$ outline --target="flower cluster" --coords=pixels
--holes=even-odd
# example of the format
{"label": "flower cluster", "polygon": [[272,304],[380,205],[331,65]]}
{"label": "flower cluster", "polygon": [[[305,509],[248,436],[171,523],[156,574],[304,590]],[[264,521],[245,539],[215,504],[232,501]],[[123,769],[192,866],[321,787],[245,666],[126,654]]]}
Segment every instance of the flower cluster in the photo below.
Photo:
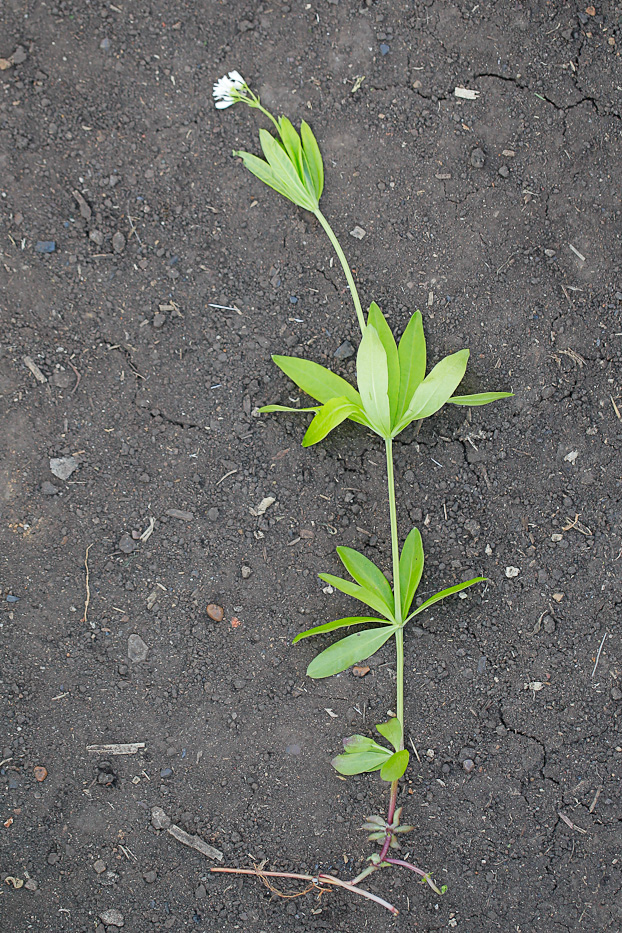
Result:
{"label": "flower cluster", "polygon": [[215,107],[218,109],[225,109],[238,102],[241,98],[240,92],[247,88],[246,80],[236,71],[232,71],[219,79],[213,86],[213,95],[215,99]]}

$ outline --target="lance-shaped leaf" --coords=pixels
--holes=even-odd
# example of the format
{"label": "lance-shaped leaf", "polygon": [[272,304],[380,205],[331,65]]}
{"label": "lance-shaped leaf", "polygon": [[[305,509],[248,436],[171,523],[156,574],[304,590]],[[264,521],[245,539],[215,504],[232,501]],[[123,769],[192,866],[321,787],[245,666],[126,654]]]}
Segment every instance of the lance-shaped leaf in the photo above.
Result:
{"label": "lance-shaped leaf", "polygon": [[344,397],[354,404],[361,405],[361,398],[359,393],[343,378],[315,362],[295,357],[273,355],[272,358],[275,364],[305,393],[320,402],[324,404],[334,397]]}
{"label": "lance-shaped leaf", "polygon": [[295,168],[298,177],[305,188],[306,188],[303,164],[303,158],[301,140],[291,121],[287,117],[283,116],[278,119],[279,131],[283,145],[291,162]]}
{"label": "lance-shaped leaf", "polygon": [[365,589],[377,592],[385,604],[387,610],[390,615],[394,615],[394,598],[390,584],[380,569],[370,560],[362,554],[352,548],[341,546],[336,549],[339,556],[346,569],[357,583]]}
{"label": "lance-shaped leaf", "polygon": [[508,392],[487,392],[477,394],[462,396],[453,396],[447,400],[450,404],[469,406],[478,406],[485,405],[503,398],[513,397],[514,393]]}
{"label": "lance-shaped leaf", "polygon": [[393,622],[395,621],[393,613],[388,611],[386,604],[379,594],[374,590],[361,586],[350,581],[327,573],[320,573],[318,576],[326,583],[364,603],[382,615],[387,617]]}
{"label": "lance-shaped leaf", "polygon": [[387,356],[385,350],[376,330],[373,325],[368,324],[362,337],[357,356],[357,382],[365,413],[373,429],[382,437],[390,437],[390,406],[388,392],[388,375]]}
{"label": "lance-shaped leaf", "polygon": [[350,635],[330,646],[313,659],[307,669],[307,675],[314,679],[324,678],[341,672],[353,665],[372,656],[398,630],[394,625],[381,627]]}
{"label": "lance-shaped leaf", "polygon": [[257,410],[261,413],[282,412],[318,412],[319,408],[318,406],[312,407],[299,408],[275,404],[263,406]]}
{"label": "lance-shaped leaf", "polygon": [[439,592],[425,601],[410,615],[406,621],[408,621],[431,606],[449,596],[459,592],[478,583],[483,582],[488,578],[482,577],[477,577],[472,579],[445,589]]}
{"label": "lance-shaped leaf", "polygon": [[331,621],[314,627],[298,634],[294,638],[292,644],[296,644],[301,640],[305,638],[337,630],[341,628],[373,622],[384,624],[392,624],[384,619],[373,617],[354,617],[347,617]]}
{"label": "lance-shaped leaf", "polygon": [[314,445],[323,439],[335,428],[354,414],[362,414],[361,408],[344,397],[337,397],[331,399],[317,411],[303,438],[302,446],[306,447]]}
{"label": "lance-shaped leaf", "polygon": [[407,537],[400,556],[399,566],[402,619],[406,618],[422,576],[424,564],[424,554],[421,536],[418,529],[413,528]]}
{"label": "lance-shaped leaf", "polygon": [[260,129],[259,134],[262,150],[266,159],[281,183],[287,190],[289,199],[300,206],[311,211],[317,210],[318,205],[317,200],[306,188],[298,176],[296,169],[284,148],[266,129]]}
{"label": "lance-shaped leaf", "polygon": [[384,753],[386,750],[372,739],[366,736],[356,734],[343,739],[344,750],[346,754],[353,754],[368,751],[373,751],[376,753]]}
{"label": "lance-shaped leaf", "polygon": [[405,749],[396,752],[388,758],[381,768],[381,778],[386,781],[391,782],[398,780],[405,773],[409,760],[409,752]]}
{"label": "lance-shaped leaf", "polygon": [[426,363],[426,346],[421,313],[417,310],[412,316],[405,330],[399,343],[398,352],[400,371],[400,384],[397,411],[397,420],[401,419],[407,410],[415,391],[421,383],[425,377]]}
{"label": "lance-shaped leaf", "polygon": [[344,775],[353,775],[367,772],[371,772],[381,769],[390,754],[388,750],[384,749],[381,753],[371,752],[364,752],[357,754],[350,755],[346,754],[337,756],[331,761],[332,766],[340,773]]}
{"label": "lance-shaped leaf", "polygon": [[398,399],[400,387],[400,365],[397,346],[391,330],[380,308],[376,303],[372,302],[370,306],[368,317],[368,324],[375,328],[386,354],[388,373],[388,392],[390,407],[391,424],[395,423],[398,406]]}
{"label": "lance-shaped leaf", "polygon": [[292,196],[291,192],[284,181],[274,169],[266,162],[254,155],[243,151],[234,151],[233,155],[241,158],[245,167],[262,182],[276,191],[287,199],[298,203]]}
{"label": "lance-shaped leaf", "polygon": [[309,126],[305,121],[301,121],[301,137],[303,149],[303,157],[315,191],[316,196],[319,202],[323,190],[324,182],[324,175],[323,162],[320,150],[314,135]]}
{"label": "lance-shaped leaf", "polygon": [[398,751],[402,742],[402,728],[400,721],[396,716],[384,723],[378,724],[376,726],[377,731],[392,744],[395,750]]}
{"label": "lance-shaped leaf", "polygon": [[394,433],[398,433],[413,420],[418,420],[431,416],[447,402],[464,376],[469,356],[469,350],[465,349],[446,357],[436,365],[415,391],[414,395],[402,420],[398,424]]}

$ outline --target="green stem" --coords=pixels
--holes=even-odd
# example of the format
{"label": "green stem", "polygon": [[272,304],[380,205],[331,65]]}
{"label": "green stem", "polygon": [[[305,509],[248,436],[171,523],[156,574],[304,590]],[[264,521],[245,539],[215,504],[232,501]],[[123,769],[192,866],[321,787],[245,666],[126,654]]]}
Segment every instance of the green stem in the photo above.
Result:
{"label": "green stem", "polygon": [[362,335],[364,334],[366,325],[359,296],[352,274],[349,264],[338,240],[330,225],[319,208],[314,213],[325,231],[331,242],[339,259],[346,277],[350,290]]}
{"label": "green stem", "polygon": [[[390,438],[385,440],[386,450],[387,474],[390,520],[393,573],[393,586],[395,602],[395,619],[398,624],[402,624],[401,589],[399,563],[400,558],[395,489],[392,440]],[[397,658],[397,716],[402,728],[402,741],[401,745],[403,749],[404,703],[404,668],[403,629],[399,628],[395,634]]]}
{"label": "green stem", "polygon": [[[395,602],[395,618],[398,623],[402,623],[401,589],[399,567],[399,539],[398,534],[392,439],[385,439],[389,506],[393,572],[393,586]],[[400,749],[404,747],[404,654],[403,629],[399,628],[395,634],[397,664],[396,679],[397,705],[397,716],[401,729]],[[391,785],[389,808],[387,822],[392,823],[395,811],[397,799],[398,782],[394,781]],[[391,836],[389,832],[382,848],[381,859],[385,857],[389,848]]]}

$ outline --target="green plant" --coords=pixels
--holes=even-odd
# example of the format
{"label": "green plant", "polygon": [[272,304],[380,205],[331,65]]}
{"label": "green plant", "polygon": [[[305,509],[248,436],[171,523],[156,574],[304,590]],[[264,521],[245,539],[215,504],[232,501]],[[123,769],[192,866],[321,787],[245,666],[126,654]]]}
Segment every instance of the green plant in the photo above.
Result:
{"label": "green plant", "polygon": [[421,312],[413,313],[398,344],[379,306],[372,301],[366,321],[353,277],[337,238],[318,206],[325,178],[320,150],[309,126],[303,121],[299,135],[287,117],[273,118],[237,72],[232,72],[214,87],[220,108],[241,101],[267,115],[276,131],[277,137],[262,129],[258,132],[265,161],[247,152],[234,152],[256,177],[300,207],[315,214],[338,254],[348,283],[362,335],[356,358],[356,387],[318,363],[297,357],[273,356],[274,364],[316,403],[301,409],[276,404],[263,407],[260,412],[302,412],[314,415],[301,442],[306,448],[320,442],[347,419],[380,436],[385,446],[392,562],[392,582],[363,554],[349,547],[337,547],[337,554],[351,579],[320,572],[320,579],[363,604],[370,612],[333,620],[298,634],[293,642],[345,628],[362,627],[321,651],[310,663],[306,672],[312,679],[326,678],[374,655],[390,638],[395,640],[397,663],[396,715],[375,728],[388,745],[361,734],[344,738],[344,751],[333,759],[332,766],[343,776],[379,771],[381,779],[391,784],[387,818],[369,815],[364,825],[381,850],[369,857],[369,866],[350,884],[355,885],[372,872],[391,865],[405,867],[419,874],[437,893],[441,893],[428,874],[405,860],[389,857],[389,849],[399,849],[398,835],[413,828],[400,825],[401,808],[396,808],[399,781],[409,765],[409,753],[404,744],[404,629],[411,620],[437,602],[485,580],[480,576],[445,588],[413,608],[425,562],[420,530],[412,528],[400,549],[396,506],[393,441],[411,424],[432,416],[445,405],[479,406],[511,396],[511,392],[491,392],[469,395],[454,395],[465,374],[470,352],[466,348],[441,359],[426,376],[426,347]]}

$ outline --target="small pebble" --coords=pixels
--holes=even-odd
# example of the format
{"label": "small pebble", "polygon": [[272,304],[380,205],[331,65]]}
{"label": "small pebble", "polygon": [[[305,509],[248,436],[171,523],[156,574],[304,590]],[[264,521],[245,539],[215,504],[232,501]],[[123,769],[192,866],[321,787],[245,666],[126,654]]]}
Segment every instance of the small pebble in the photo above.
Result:
{"label": "small pebble", "polygon": [[61,371],[53,374],[52,377],[52,381],[55,386],[61,388],[67,388],[75,381],[75,377],[74,377],[69,373],[65,371]]}
{"label": "small pebble", "polygon": [[345,340],[338,348],[334,353],[334,357],[338,360],[346,360],[354,355],[355,351],[352,345],[349,340]]}
{"label": "small pebble", "polygon": [[215,604],[209,604],[206,610],[209,618],[217,622],[221,622],[224,616],[224,612],[223,608]]}
{"label": "small pebble", "polygon": [[168,828],[171,824],[171,820],[170,818],[161,807],[152,807],[151,814],[151,823],[154,828],[159,830]]}
{"label": "small pebble", "polygon": [[116,909],[109,909],[101,912],[99,916],[103,923],[113,926],[120,927],[124,927],[124,918],[122,913]]}
{"label": "small pebble", "polygon": [[66,480],[77,470],[79,465],[77,460],[73,457],[56,458],[51,458],[49,462],[51,471],[58,479]]}
{"label": "small pebble", "polygon": [[143,640],[138,634],[131,634],[128,639],[128,657],[132,662],[137,663],[144,661],[147,657],[149,648]]}
{"label": "small pebble", "polygon": [[366,231],[358,225],[356,225],[353,230],[350,231],[350,235],[355,238],[361,240],[366,236]]}
{"label": "small pebble", "polygon": [[241,678],[237,678],[233,680],[233,685],[236,690],[243,690],[246,685],[246,681]]}
{"label": "small pebble", "polygon": [[36,891],[38,888],[38,884],[36,880],[29,878],[31,879],[27,879],[24,886],[27,890],[32,891]]}
{"label": "small pebble", "polygon": [[94,862],[93,866],[93,870],[98,874],[102,874],[106,869],[106,863],[101,859],[99,859]]}
{"label": "small pebble", "polygon": [[169,509],[164,513],[168,516],[179,520],[188,522],[194,520],[194,514],[189,511],[184,511],[176,509]]}
{"label": "small pebble", "polygon": [[381,43],[380,46],[380,51],[383,56],[387,55],[389,53],[390,49],[389,45],[385,43]]}
{"label": "small pebble", "polygon": [[132,553],[136,549],[136,544],[131,535],[126,532],[122,536],[119,541],[118,547],[123,553],[128,554]]}
{"label": "small pebble", "polygon": [[214,507],[213,507],[208,510],[207,516],[210,521],[215,521],[217,520],[219,516],[219,512],[218,508]]}
{"label": "small pebble", "polygon": [[498,174],[502,177],[505,178],[509,177],[510,173],[509,167],[505,165],[501,165],[498,170]]}
{"label": "small pebble", "polygon": [[89,238],[96,246],[101,247],[104,242],[104,237],[102,233],[98,230],[92,230],[89,234]]}
{"label": "small pebble", "polygon": [[520,573],[519,568],[512,566],[507,566],[505,569],[505,576],[510,579],[517,577]]}
{"label": "small pebble", "polygon": [[143,874],[144,879],[147,884],[153,884],[157,879],[157,872],[154,870],[150,870]]}
{"label": "small pebble", "polygon": [[43,782],[46,778],[48,774],[47,769],[43,766],[35,766],[33,770],[34,775],[36,782]]}
{"label": "small pebble", "polygon": [[243,579],[247,579],[251,576],[252,571],[250,567],[246,565],[243,565],[241,569],[241,574]]}
{"label": "small pebble", "polygon": [[112,242],[113,250],[118,253],[124,249],[126,241],[124,236],[119,230],[113,235]]}
{"label": "small pebble", "polygon": [[622,700],[622,690],[616,686],[612,687],[610,695],[612,699],[616,702]]}
{"label": "small pebble", "polygon": [[55,251],[56,247],[55,241],[37,241],[35,247],[35,251],[39,253],[51,253]]}
{"label": "small pebble", "polygon": [[465,759],[463,762],[463,767],[466,772],[469,773],[473,771],[475,767],[475,762],[471,759]]}
{"label": "small pebble", "polygon": [[160,777],[163,778],[167,778],[172,776],[173,772],[171,768],[167,767],[160,770]]}
{"label": "small pebble", "polygon": [[60,489],[49,481],[46,481],[41,484],[41,490],[42,494],[47,496],[51,496],[55,495],[59,493]]}
{"label": "small pebble", "polygon": [[551,634],[555,632],[556,626],[555,620],[550,616],[547,615],[543,621],[543,626],[546,633]]}
{"label": "small pebble", "polygon": [[54,851],[53,851],[48,854],[47,860],[48,864],[52,865],[56,864],[59,860],[60,857],[58,853]]}
{"label": "small pebble", "polygon": [[166,321],[166,315],[159,311],[155,313],[153,320],[153,326],[156,330],[162,328]]}
{"label": "small pebble", "polygon": [[485,154],[481,148],[475,148],[471,153],[470,158],[470,162],[473,167],[479,169],[483,168],[486,159]]}

